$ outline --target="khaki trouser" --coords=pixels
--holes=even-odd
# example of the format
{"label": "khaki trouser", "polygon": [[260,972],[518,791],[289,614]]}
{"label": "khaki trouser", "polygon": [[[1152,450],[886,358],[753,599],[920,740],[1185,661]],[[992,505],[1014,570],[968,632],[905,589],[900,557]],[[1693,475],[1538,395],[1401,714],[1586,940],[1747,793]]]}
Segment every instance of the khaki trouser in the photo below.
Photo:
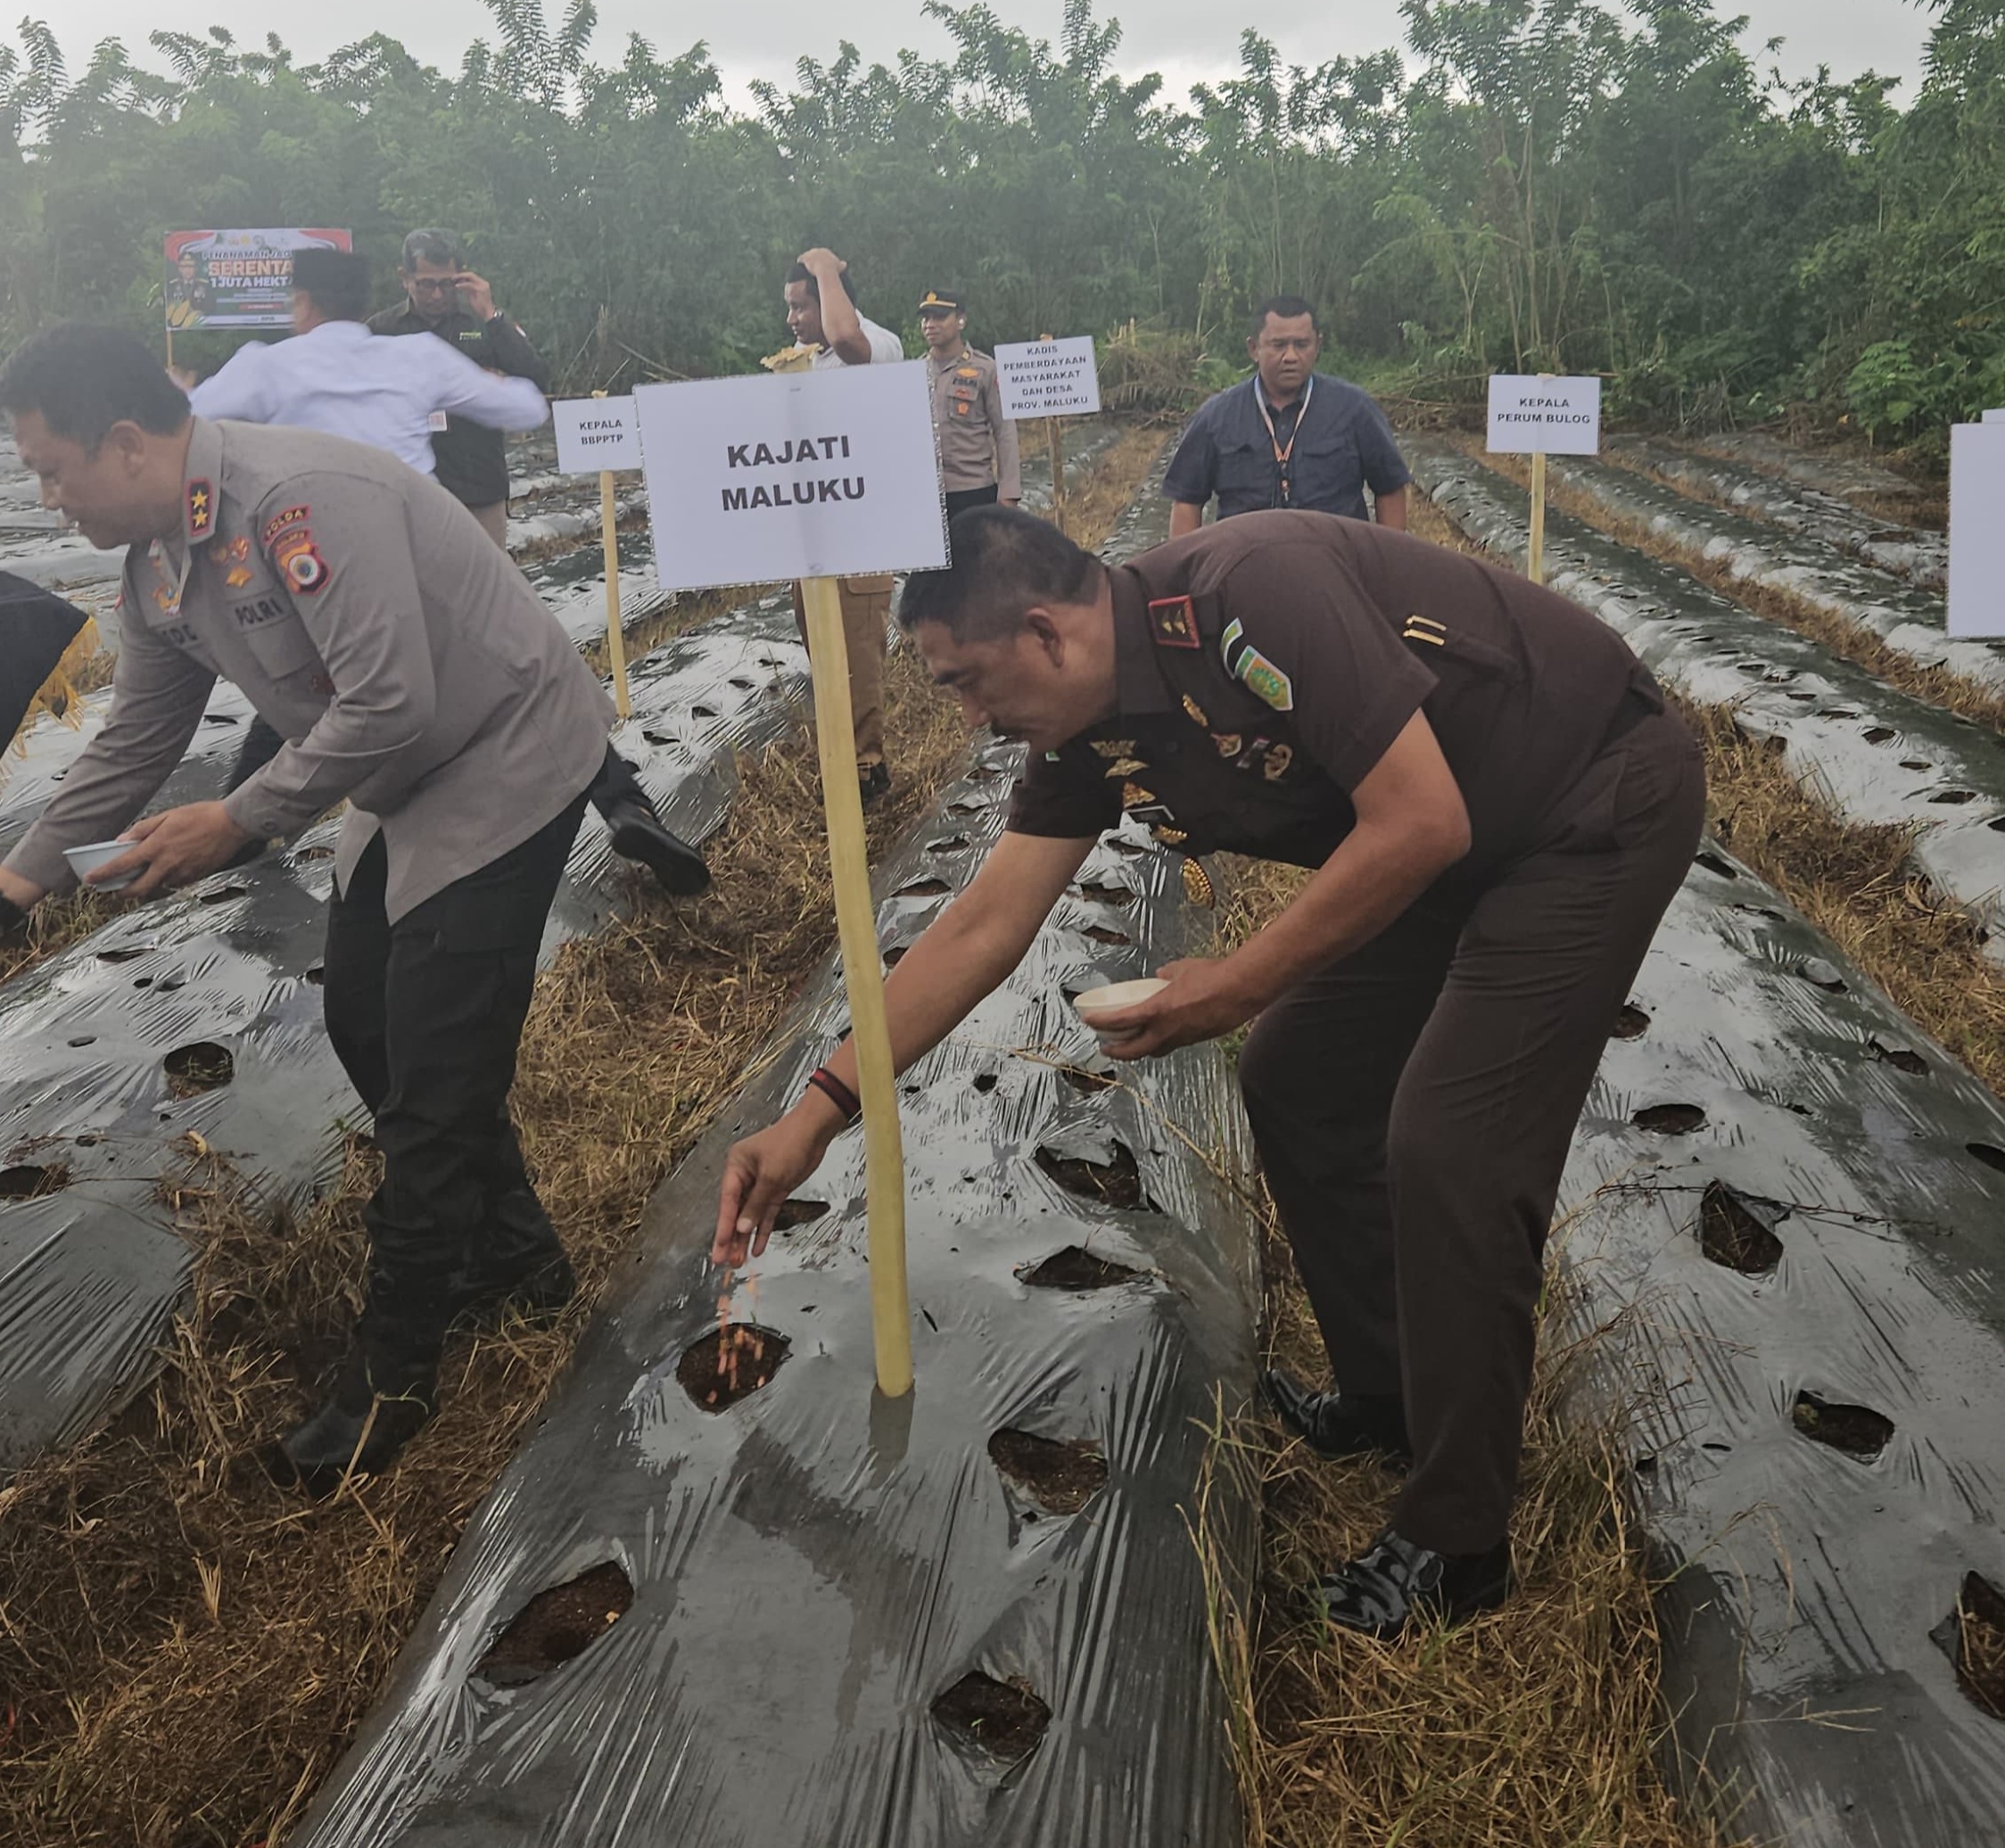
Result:
{"label": "khaki trouser", "polygon": [[[850,683],[855,755],[860,772],[884,762],[883,720],[883,681],[894,579],[888,575],[838,579],[839,594]],[[796,615],[804,643],[807,640],[804,611],[799,583],[793,591]]]}
{"label": "khaki trouser", "polygon": [[469,505],[467,508],[491,539],[506,551],[507,544],[507,501],[503,500],[479,506]]}
{"label": "khaki trouser", "polygon": [[1402,1397],[1415,1461],[1390,1522],[1404,1538],[1440,1552],[1478,1553],[1504,1537],[1516,1480],[1547,1232],[1572,1134],[1613,1023],[1662,916],[1689,868],[1703,822],[1705,786],[1697,747],[1679,719],[1667,712],[1643,719],[1605,749],[1550,815],[1540,842],[1481,893],[1450,903],[1430,894],[1361,950],[1300,983],[1260,1015],[1242,1052],[1239,1077],[1266,1173],[1341,1392]]}

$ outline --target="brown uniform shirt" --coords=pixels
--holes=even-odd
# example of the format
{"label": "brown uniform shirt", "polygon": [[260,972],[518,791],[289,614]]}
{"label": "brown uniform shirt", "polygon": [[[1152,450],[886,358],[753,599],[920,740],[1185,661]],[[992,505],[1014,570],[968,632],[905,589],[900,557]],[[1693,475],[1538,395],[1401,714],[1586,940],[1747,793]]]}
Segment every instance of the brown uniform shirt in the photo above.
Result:
{"label": "brown uniform shirt", "polygon": [[1356,823],[1350,796],[1417,711],[1426,714],[1469,809],[1473,848],[1449,879],[1476,885],[1537,840],[1539,823],[1626,720],[1662,707],[1654,680],[1615,633],[1569,601],[1506,572],[1382,527],[1298,510],[1250,513],[1172,541],[1111,570],[1118,660],[1118,713],[1032,764],[1017,790],[1009,827],[1020,833],[1076,839],[1097,834],[1130,813],[1186,853],[1230,851],[1308,866],[1321,865]]}
{"label": "brown uniform shirt", "polygon": [[346,798],[351,804],[334,864],[341,885],[380,826],[388,853],[387,910],[392,920],[535,834],[585,788],[602,764],[614,709],[604,689],[530,584],[449,492],[380,450],[332,435],[195,418],[187,455],[183,531],[174,542],[128,548],[120,648],[107,720],[6,863],[33,883],[60,894],[76,884],[62,849],[114,837],[138,815],[183,755],[219,676],[229,678],[288,744],[224,803],[233,821],[258,838],[291,833]]}
{"label": "brown uniform shirt", "polygon": [[1000,499],[1011,502],[1021,499],[1019,448],[1015,422],[1003,416],[994,359],[964,345],[961,356],[948,361],[928,352],[943,487],[949,492],[967,491],[997,484]]}

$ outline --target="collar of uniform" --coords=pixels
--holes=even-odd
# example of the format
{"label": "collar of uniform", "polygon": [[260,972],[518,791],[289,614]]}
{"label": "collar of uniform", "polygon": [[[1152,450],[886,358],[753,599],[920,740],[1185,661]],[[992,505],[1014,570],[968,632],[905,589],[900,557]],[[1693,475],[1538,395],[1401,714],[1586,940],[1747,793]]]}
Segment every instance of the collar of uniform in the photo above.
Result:
{"label": "collar of uniform", "polygon": [[969,364],[974,357],[972,350],[964,344],[960,353],[949,359],[928,349],[928,358],[936,371],[942,371]]}
{"label": "collar of uniform", "polygon": [[357,343],[375,338],[363,322],[351,320],[337,319],[322,322],[302,337],[326,344],[343,342]]}
{"label": "collar of uniform", "polygon": [[192,419],[191,434],[185,464],[185,478],[182,501],[184,540],[190,545],[205,542],[216,529],[218,492],[222,472],[223,438],[219,425],[199,416]]}
{"label": "collar of uniform", "polygon": [[1175,704],[1161,672],[1148,621],[1149,586],[1128,566],[1117,566],[1110,569],[1116,648],[1117,701],[1121,715],[1168,712]]}
{"label": "collar of uniform", "polygon": [[[1299,417],[1305,408],[1303,395],[1300,393],[1288,407],[1276,407],[1266,393],[1259,375],[1257,371],[1248,382],[1249,392],[1247,402],[1250,413],[1257,424],[1260,423],[1260,411],[1263,405],[1275,417],[1284,417],[1291,414]],[[1305,382],[1304,389],[1312,402],[1318,388],[1324,383],[1321,375],[1313,373]]]}

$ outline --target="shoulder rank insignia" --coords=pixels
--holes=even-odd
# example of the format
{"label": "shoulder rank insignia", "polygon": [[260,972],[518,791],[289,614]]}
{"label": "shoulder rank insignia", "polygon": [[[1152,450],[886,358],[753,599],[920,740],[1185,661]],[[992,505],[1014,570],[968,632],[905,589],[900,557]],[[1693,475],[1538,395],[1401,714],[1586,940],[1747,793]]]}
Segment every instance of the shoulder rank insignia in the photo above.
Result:
{"label": "shoulder rank insignia", "polygon": [[1240,654],[1234,673],[1253,694],[1275,710],[1286,713],[1293,709],[1292,682],[1286,673],[1266,658],[1258,650],[1249,646]]}
{"label": "shoulder rank insignia", "polygon": [[1198,649],[1201,645],[1192,601],[1188,596],[1150,600],[1148,609],[1151,636],[1158,646]]}
{"label": "shoulder rank insignia", "polygon": [[1104,775],[1109,779],[1127,779],[1148,769],[1148,764],[1140,759],[1127,758],[1115,761],[1108,766]]}
{"label": "shoulder rank insignia", "polygon": [[1209,730],[1209,719],[1201,707],[1190,694],[1186,693],[1182,696],[1182,704],[1184,713],[1200,727]]}
{"label": "shoulder rank insignia", "polygon": [[1118,759],[1134,755],[1136,747],[1136,740],[1118,740],[1095,739],[1091,741],[1091,747],[1096,755],[1104,759]]}
{"label": "shoulder rank insignia", "polygon": [[187,483],[186,508],[186,532],[190,540],[206,539],[214,526],[214,492],[211,483],[203,478]]}
{"label": "shoulder rank insignia", "polygon": [[1436,646],[1445,646],[1446,627],[1443,623],[1414,613],[1407,618],[1401,639],[1411,641],[1424,641]]}

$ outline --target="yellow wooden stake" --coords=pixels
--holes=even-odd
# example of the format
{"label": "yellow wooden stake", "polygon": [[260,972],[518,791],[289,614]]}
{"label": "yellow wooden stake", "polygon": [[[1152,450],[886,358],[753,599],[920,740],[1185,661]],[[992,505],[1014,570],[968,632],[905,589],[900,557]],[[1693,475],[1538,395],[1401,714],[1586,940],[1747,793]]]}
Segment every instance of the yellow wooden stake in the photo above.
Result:
{"label": "yellow wooden stake", "polygon": [[1054,417],[1045,418],[1046,435],[1052,481],[1052,499],[1053,523],[1062,531],[1066,531],[1066,494],[1065,465],[1061,420]]}
{"label": "yellow wooden stake", "polygon": [[1533,453],[1531,464],[1531,520],[1527,574],[1531,582],[1541,585],[1545,582],[1544,564],[1547,487],[1547,456],[1542,450]]}
{"label": "yellow wooden stake", "polygon": [[[619,585],[615,477],[611,471],[600,472],[602,535],[607,619],[607,653],[612,670],[616,714],[623,721],[631,717],[631,709],[623,644]],[[602,390],[592,392],[596,399],[608,395]]]}
{"label": "yellow wooden stake", "polygon": [[868,1248],[878,1386],[884,1397],[896,1399],[911,1390],[913,1382],[906,1259],[903,1146],[875,914],[870,896],[863,814],[853,744],[853,712],[839,592],[836,579],[805,580],[801,586],[810,653],[819,755],[837,917],[864,1126]]}

